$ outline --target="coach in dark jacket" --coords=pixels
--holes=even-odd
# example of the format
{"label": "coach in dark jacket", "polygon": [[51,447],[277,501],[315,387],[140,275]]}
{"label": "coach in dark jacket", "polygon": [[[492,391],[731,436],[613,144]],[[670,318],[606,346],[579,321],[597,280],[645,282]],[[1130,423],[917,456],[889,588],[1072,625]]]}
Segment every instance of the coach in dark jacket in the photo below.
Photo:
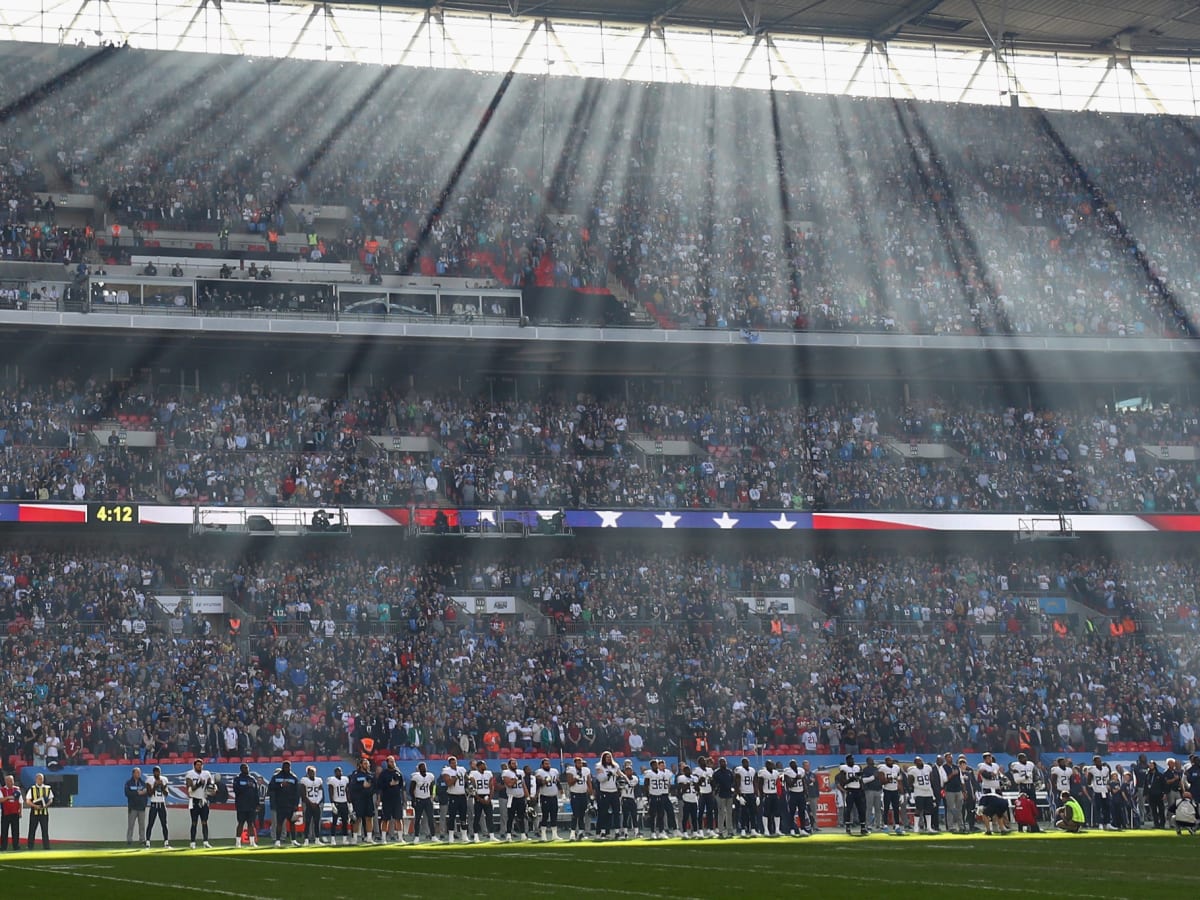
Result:
{"label": "coach in dark jacket", "polygon": [[258,779],[250,772],[247,764],[242,763],[239,772],[232,780],[232,789],[237,819],[235,830],[235,846],[242,846],[243,828],[246,832],[250,846],[257,846],[257,811],[259,799]]}
{"label": "coach in dark jacket", "polygon": [[144,844],[146,839],[146,813],[149,789],[142,776],[140,768],[134,767],[130,778],[124,785],[124,791],[127,801],[127,846],[132,845],[132,839],[135,823],[138,831],[138,844]]}
{"label": "coach in dark jacket", "polygon": [[289,761],[285,760],[273,776],[268,787],[268,791],[275,823],[275,841],[277,846],[281,844],[286,824],[296,810],[299,803],[299,780],[293,772]]}

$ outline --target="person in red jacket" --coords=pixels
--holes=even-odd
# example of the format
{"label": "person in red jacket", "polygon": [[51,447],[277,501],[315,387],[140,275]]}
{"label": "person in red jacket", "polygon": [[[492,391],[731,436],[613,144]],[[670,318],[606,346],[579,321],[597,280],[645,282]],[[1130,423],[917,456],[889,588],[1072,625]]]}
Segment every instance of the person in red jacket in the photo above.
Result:
{"label": "person in red jacket", "polygon": [[22,808],[21,790],[15,784],[13,774],[5,775],[5,782],[0,788],[0,852],[9,849],[9,837],[11,833],[12,850],[20,850],[19,832]]}
{"label": "person in red jacket", "polygon": [[1037,804],[1027,795],[1022,793],[1017,799],[1015,804],[1014,817],[1020,831],[1039,832]]}

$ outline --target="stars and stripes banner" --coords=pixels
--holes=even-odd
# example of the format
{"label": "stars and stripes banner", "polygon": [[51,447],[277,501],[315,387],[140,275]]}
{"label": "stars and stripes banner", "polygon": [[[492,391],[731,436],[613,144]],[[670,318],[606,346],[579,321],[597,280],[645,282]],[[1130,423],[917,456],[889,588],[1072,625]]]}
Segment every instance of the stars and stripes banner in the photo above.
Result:
{"label": "stars and stripes banner", "polygon": [[[444,507],[356,507],[343,509],[350,528],[403,527],[498,530],[514,523],[532,529],[551,522],[578,532],[630,529],[668,531],[784,531],[791,532],[826,531],[854,532],[877,531],[962,532],[1017,534],[1029,530],[1031,519],[1038,522],[1041,536],[1055,531],[1055,516],[1028,514],[803,512],[793,511],[597,509],[577,510],[545,509],[464,509]],[[198,521],[195,507],[131,503],[42,503],[0,502],[0,525],[89,525],[101,530],[150,525],[189,526]],[[1075,534],[1155,532],[1200,533],[1200,514],[1097,514],[1075,513],[1069,518]],[[309,521],[318,507],[203,507],[201,511],[219,512],[223,518],[244,520],[247,516],[262,516],[270,520]]]}

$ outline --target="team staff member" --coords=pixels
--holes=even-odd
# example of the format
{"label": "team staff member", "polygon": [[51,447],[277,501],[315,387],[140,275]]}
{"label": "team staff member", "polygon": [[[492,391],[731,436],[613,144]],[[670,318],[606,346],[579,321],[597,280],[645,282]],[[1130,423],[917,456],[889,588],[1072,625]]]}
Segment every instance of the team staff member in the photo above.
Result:
{"label": "team staff member", "polygon": [[[290,761],[285,760],[271,778],[268,789],[274,821],[275,847],[281,847],[284,834],[299,804],[299,780],[292,771]],[[292,846],[299,846],[293,831]]]}
{"label": "team staff member", "polygon": [[20,850],[20,822],[22,801],[20,789],[15,784],[14,776],[10,774],[5,776],[4,784],[0,788],[0,851],[7,850],[10,834],[12,842],[12,850]]}
{"label": "team staff member", "polygon": [[321,842],[321,814],[325,798],[324,783],[317,775],[315,766],[308,766],[304,777],[300,778],[300,788],[302,800],[303,816],[303,826],[305,837],[305,844],[309,845]]}
{"label": "team staff member", "polygon": [[717,830],[720,837],[732,836],[734,832],[734,817],[733,810],[736,781],[733,771],[729,769],[727,759],[722,757],[713,773],[713,783],[717,801]]}
{"label": "team staff member", "polygon": [[403,775],[396,766],[395,757],[388,756],[382,769],[375,780],[375,788],[380,798],[380,828],[381,842],[385,843],[389,842],[389,833],[392,841],[403,843],[404,781]]}
{"label": "team staff member", "polygon": [[[963,807],[964,779],[959,767],[955,763],[951,754],[947,753],[944,758],[945,762],[938,767],[942,785],[946,811],[946,828],[953,833],[958,833],[964,830]],[[964,756],[962,762],[966,761]]]}
{"label": "team staff member", "polygon": [[27,835],[27,849],[32,850],[34,846],[34,836],[40,829],[43,849],[49,850],[48,824],[49,810],[54,800],[54,794],[50,786],[45,784],[44,774],[38,772],[35,777],[35,784],[28,789],[25,797],[26,803],[30,810],[30,817]]}
{"label": "team staff member", "polygon": [[502,771],[502,778],[506,791],[506,827],[505,842],[512,842],[515,823],[519,823],[518,836],[523,837],[527,827],[527,801],[529,789],[524,773],[518,770],[516,759],[510,759],[507,768]]}
{"label": "team staff member", "polygon": [[[540,835],[542,841],[552,841],[558,838],[557,824],[560,789],[560,772],[552,766],[550,759],[544,758],[541,762],[539,769],[534,773],[536,793],[539,801],[541,826]],[[489,821],[489,834],[491,829]]]}
{"label": "team staff member", "polygon": [[881,784],[877,767],[872,756],[867,755],[862,770],[864,793],[864,799],[867,811],[867,821],[870,828],[875,829],[880,828],[883,821],[883,804]]}
{"label": "team staff member", "polygon": [[[486,833],[488,840],[498,843],[499,839],[495,832],[495,826],[493,798],[495,793],[495,778],[484,760],[478,760],[475,769],[467,774],[467,790],[472,799],[472,843],[479,843],[480,833]],[[481,832],[481,818],[486,819],[486,832]],[[543,829],[543,840],[545,840],[545,829]]]}
{"label": "team staff member", "polygon": [[436,842],[437,836],[433,808],[433,796],[436,784],[436,777],[427,770],[426,764],[422,762],[411,776],[409,784],[409,794],[414,810],[414,820],[413,827],[414,835],[413,844],[420,843],[420,826],[423,818],[427,821],[430,838]]}
{"label": "team staff member", "polygon": [[190,849],[195,849],[198,824],[201,827],[204,849],[210,849],[209,834],[209,797],[215,792],[216,784],[213,775],[203,768],[203,760],[198,758],[193,761],[193,768],[185,776],[185,788],[189,798],[190,828]]}
{"label": "team staff member", "polygon": [[132,769],[130,779],[124,784],[124,791],[127,801],[127,846],[132,846],[132,836],[136,824],[138,832],[138,841],[141,845],[146,843],[146,813],[148,790],[140,769],[136,767]]}
{"label": "team staff member", "polygon": [[375,813],[375,780],[370,768],[370,760],[364,757],[359,759],[356,769],[350,778],[349,793],[353,810],[362,830],[358,841],[370,844],[374,842],[373,833]]}
{"label": "team staff member", "polygon": [[985,834],[1004,833],[1009,830],[1010,820],[1010,805],[1008,800],[999,794],[991,793],[984,793],[979,799],[979,815],[984,821],[986,828]]}
{"label": "team staff member", "polygon": [[154,824],[156,820],[160,823],[164,849],[170,849],[169,837],[166,814],[169,785],[167,781],[162,775],[160,766],[155,765],[152,770],[152,774],[148,783],[149,793],[149,813],[146,834],[146,848],[150,846]]}
{"label": "team staff member", "polygon": [[1077,799],[1068,791],[1063,791],[1060,795],[1061,806],[1057,808],[1055,815],[1055,824],[1056,828],[1072,833],[1077,833],[1081,831],[1086,820],[1084,812]]}
{"label": "team staff member", "polygon": [[340,834],[342,844],[347,846],[350,842],[349,825],[349,788],[350,780],[344,775],[341,766],[335,766],[333,775],[324,779],[332,809],[331,832],[331,843],[335,843]]}
{"label": "team staff member", "polygon": [[456,757],[450,756],[441,773],[441,781],[446,787],[447,810],[446,815],[446,834],[448,842],[453,844],[455,831],[459,832],[462,844],[468,841],[467,821],[466,769],[460,766]]}
{"label": "team staff member", "polygon": [[256,819],[258,803],[258,787],[257,780],[250,772],[247,764],[241,763],[239,772],[232,780],[231,784],[237,819],[235,830],[235,847],[243,847],[242,836],[244,830],[247,835],[247,846],[257,847],[257,834]]}

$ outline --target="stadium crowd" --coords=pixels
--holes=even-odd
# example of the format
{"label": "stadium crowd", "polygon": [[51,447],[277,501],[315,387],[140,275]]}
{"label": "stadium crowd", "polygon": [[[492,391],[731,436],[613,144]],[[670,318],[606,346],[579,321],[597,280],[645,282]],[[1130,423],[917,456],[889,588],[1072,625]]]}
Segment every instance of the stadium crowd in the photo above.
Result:
{"label": "stadium crowd", "polygon": [[[1194,749],[1196,631],[1200,618],[1194,586],[1200,574],[1190,558],[1107,560],[864,555],[814,559],[754,557],[734,563],[710,557],[620,555],[524,563],[441,563],[328,551],[304,557],[236,560],[199,547],[169,549],[152,543],[135,552],[61,547],[8,552],[0,569],[0,610],[9,676],[0,688],[0,750],[38,764],[193,754],[222,758],[359,752],[365,738],[406,758],[487,751],[670,753],[700,728],[709,746],[736,753],[760,745],[832,752],[1026,749],[1037,757],[1063,750],[1106,750],[1119,741],[1148,741],[1182,751]],[[522,616],[476,614],[454,596],[511,595],[527,605]],[[1096,614],[1085,622],[1038,612],[1037,597],[1071,596]],[[221,593],[232,605],[224,616],[192,613],[189,596]],[[787,596],[808,603],[809,615],[794,618],[771,611],[770,601]],[[1115,635],[1102,612],[1133,623]],[[746,596],[764,597],[764,613],[750,613]]]}
{"label": "stadium crowd", "polygon": [[[260,61],[229,58],[215,74],[207,61],[133,51],[109,50],[87,64],[107,74],[66,80],[53,91],[36,91],[46,69],[80,63],[86,50],[47,47],[38,67],[18,60],[0,98],[18,103],[0,133],[10,153],[0,184],[6,225],[0,237],[5,258],[73,258],[83,235],[54,227],[54,212],[32,196],[50,170],[77,192],[98,195],[129,246],[164,228],[227,236],[230,230],[266,235],[290,228],[310,235],[304,255],[356,260],[379,271],[477,277],[515,285],[603,286],[612,273],[667,326],[1126,336],[1187,334],[1200,294],[1194,282],[1197,178],[1182,124],[1164,116],[1125,117],[779,94],[777,137],[766,123],[766,96],[675,85],[607,85],[642,110],[636,123],[578,117],[575,81],[515,76],[494,111],[495,79],[470,73],[428,71],[382,80],[361,113],[343,122],[339,105],[306,101],[303,117],[289,104],[244,89],[262,76]],[[351,95],[376,74],[370,68],[276,61],[276,77],[319,71],[328,91]],[[458,123],[485,119],[487,125],[460,172],[470,133]],[[335,206],[350,211],[342,225],[319,224],[314,211]],[[181,117],[181,98],[203,113]],[[111,241],[105,222],[95,237]]]}
{"label": "stadium crowd", "polygon": [[[277,504],[515,506],[854,510],[1196,512],[1197,472],[1185,453],[1200,433],[1200,409],[1186,405],[1115,411],[1111,407],[1049,408],[911,398],[908,402],[805,404],[787,398],[708,394],[671,402],[653,393],[641,400],[590,395],[548,396],[529,401],[501,400],[454,391],[366,390],[340,394],[228,381],[206,392],[98,379],[61,377],[0,392],[0,500],[134,500],[188,504]],[[394,453],[372,436],[432,439],[432,450]],[[658,456],[645,451],[659,440],[689,441],[690,455]],[[944,458],[918,457],[910,449],[923,442],[946,447]],[[122,433],[148,434],[155,446],[125,446]]]}

